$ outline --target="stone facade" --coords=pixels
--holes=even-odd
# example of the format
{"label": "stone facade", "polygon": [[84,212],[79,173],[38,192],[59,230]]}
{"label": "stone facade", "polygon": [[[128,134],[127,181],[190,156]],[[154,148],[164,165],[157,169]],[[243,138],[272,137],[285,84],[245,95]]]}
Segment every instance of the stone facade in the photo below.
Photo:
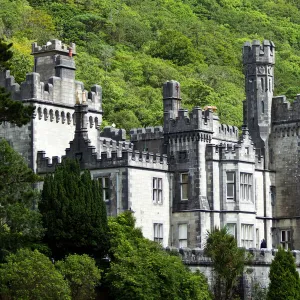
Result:
{"label": "stone facade", "polygon": [[6,87],[14,99],[36,107],[35,114],[29,124],[20,128],[5,123],[0,126],[0,135],[8,140],[14,148],[24,156],[32,168],[40,174],[52,173],[64,157],[79,159],[82,168],[90,169],[92,177],[103,182],[103,194],[109,216],[114,216],[125,210],[132,210],[145,236],[163,244],[180,248],[204,248],[207,231],[227,225],[229,230],[237,239],[239,247],[259,248],[262,238],[266,240],[268,248],[275,248],[280,244],[286,248],[300,249],[300,234],[297,229],[300,221],[299,188],[299,146],[300,96],[292,105],[282,96],[273,98],[275,55],[275,45],[270,41],[246,43],[243,49],[246,97],[244,104],[244,124],[240,133],[237,127],[221,124],[213,107],[204,108],[196,107],[190,112],[181,107],[180,83],[170,80],[163,85],[164,126],[131,129],[128,141],[125,130],[107,127],[100,132],[99,127],[102,121],[102,91],[100,86],[94,85],[89,92],[85,90],[83,84],[75,80],[75,63],[73,57],[77,53],[74,43],[68,46],[57,40],[53,40],[42,46],[33,43],[34,72],[27,75],[25,83],[17,84],[7,70],[0,75],[0,85]]}

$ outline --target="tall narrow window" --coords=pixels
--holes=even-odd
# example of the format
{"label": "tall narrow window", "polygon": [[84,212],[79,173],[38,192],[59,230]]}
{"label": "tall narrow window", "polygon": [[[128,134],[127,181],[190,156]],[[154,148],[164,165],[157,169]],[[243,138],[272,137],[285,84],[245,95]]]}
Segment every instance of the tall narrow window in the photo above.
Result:
{"label": "tall narrow window", "polygon": [[254,226],[252,225],[246,224],[242,224],[241,227],[241,243],[242,247],[249,248],[253,247],[253,230]]}
{"label": "tall narrow window", "polygon": [[183,173],[181,175],[180,173],[180,178],[181,194],[181,200],[188,200],[188,173]]}
{"label": "tall narrow window", "polygon": [[265,112],[264,101],[261,101],[261,111],[263,115]]}
{"label": "tall narrow window", "polygon": [[289,230],[281,230],[281,238],[280,242],[283,248],[287,250],[287,249],[291,249],[291,231]]}
{"label": "tall narrow window", "polygon": [[154,241],[160,243],[162,246],[163,242],[163,224],[159,223],[154,223]]}
{"label": "tall narrow window", "polygon": [[103,201],[107,201],[106,202],[110,200],[110,190],[109,181],[109,177],[103,177],[99,178],[99,180],[102,186],[102,191]]}
{"label": "tall narrow window", "polygon": [[263,92],[264,90],[264,80],[265,79],[261,78],[261,88]]}
{"label": "tall narrow window", "polygon": [[259,230],[257,227],[256,232],[256,248],[259,249],[260,247],[259,231]]}
{"label": "tall narrow window", "polygon": [[153,202],[156,203],[161,204],[162,202],[162,178],[153,177]]}
{"label": "tall narrow window", "polygon": [[179,247],[182,248],[187,247],[187,224],[179,224],[178,227],[178,235]]}
{"label": "tall narrow window", "polygon": [[246,173],[240,173],[240,200],[247,201],[252,201],[252,174]]}
{"label": "tall narrow window", "polygon": [[227,200],[235,200],[235,172],[227,172],[226,175],[226,188]]}

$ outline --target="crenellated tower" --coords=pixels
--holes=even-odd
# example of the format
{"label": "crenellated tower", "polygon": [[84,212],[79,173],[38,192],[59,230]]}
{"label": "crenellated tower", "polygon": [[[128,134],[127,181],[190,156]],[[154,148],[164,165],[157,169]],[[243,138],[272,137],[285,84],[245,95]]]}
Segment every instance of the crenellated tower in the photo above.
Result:
{"label": "crenellated tower", "polygon": [[268,140],[271,130],[271,115],[272,101],[274,86],[274,75],[275,53],[275,46],[273,42],[264,40],[262,44],[255,39],[252,43],[248,42],[245,43],[243,49],[243,60],[245,79],[246,100],[244,103],[244,124],[248,126],[251,137],[257,149],[261,149],[262,154],[267,154]]}

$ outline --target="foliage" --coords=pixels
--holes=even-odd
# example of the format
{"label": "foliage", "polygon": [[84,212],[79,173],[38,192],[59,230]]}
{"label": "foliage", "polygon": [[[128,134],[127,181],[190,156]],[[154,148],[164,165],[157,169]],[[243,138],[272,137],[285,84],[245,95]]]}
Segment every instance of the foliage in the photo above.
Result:
{"label": "foliage", "polygon": [[[10,94],[6,92],[4,88],[0,86],[0,124],[5,121],[9,121],[11,123],[21,127],[23,125],[27,124],[31,119],[33,112],[35,108],[31,106],[26,106],[22,104],[22,103],[18,101],[14,101],[10,98]],[[14,53],[11,51],[12,43],[8,44],[4,42],[4,41],[0,39],[0,71],[6,70],[10,65],[10,61]]]}
{"label": "foliage", "polygon": [[134,227],[135,221],[131,212],[126,212],[114,218],[109,218],[109,229],[111,241],[110,257],[111,261],[110,266],[105,275],[105,280],[111,294],[117,299],[207,299],[211,299],[206,280],[203,274],[197,273],[191,273],[182,263],[179,257],[170,255],[161,248],[158,244],[148,240],[143,237],[140,229]]}
{"label": "foliage", "polygon": [[64,261],[58,261],[55,265],[56,267],[68,282],[71,289],[71,295],[73,300],[80,300],[95,299],[95,287],[99,282],[101,277],[101,273],[99,269],[95,266],[95,260],[85,254],[81,255],[70,255],[66,257]]}
{"label": "foliage", "polygon": [[0,260],[3,260],[3,256],[24,246],[37,247],[40,240],[43,234],[43,230],[41,222],[41,215],[35,210],[31,209],[35,207],[38,196],[36,192],[32,188],[32,184],[40,179],[26,164],[22,156],[15,152],[4,139],[0,139],[0,201],[1,205],[0,210]]}
{"label": "foliage", "polygon": [[0,265],[0,295],[6,299],[22,299],[26,300],[33,299],[71,299],[70,294],[70,289],[68,285],[64,280],[62,275],[56,270],[52,262],[47,257],[36,250],[32,251],[27,249],[20,249],[16,254],[12,254],[7,257],[7,262]]}
{"label": "foliage", "polygon": [[283,249],[279,248],[271,264],[270,268],[269,279],[270,279],[269,290],[267,296],[267,300],[281,300],[285,299],[289,300],[300,299],[300,282],[299,275],[296,269],[295,260],[291,252]]}
{"label": "foliage", "polygon": [[42,198],[39,204],[39,208],[42,214],[44,227],[46,228],[45,237],[44,241],[46,242],[52,251],[55,258],[61,258],[68,254],[90,254],[97,258],[102,258],[107,251],[108,247],[106,206],[102,198],[102,189],[100,183],[96,180],[92,180],[91,175],[89,171],[84,171],[81,175],[78,162],[73,160],[65,160],[62,165],[57,167],[54,174],[46,176],[42,193]]}
{"label": "foliage", "polygon": [[104,116],[109,125],[113,123],[128,130],[133,127],[160,125],[163,119],[161,88],[164,81],[172,79],[180,81],[182,89],[182,106],[190,109],[194,106],[217,105],[221,122],[239,126],[242,122],[242,101],[245,97],[244,88],[243,72],[241,65],[241,47],[245,41],[255,39],[271,39],[276,43],[275,94],[287,94],[289,100],[293,100],[299,91],[300,77],[300,15],[298,1],[282,0],[278,1],[205,0],[201,1],[191,0],[178,1],[174,0],[118,0],[114,1],[106,0],[50,0],[20,0],[16,1],[0,0],[0,36],[4,36],[16,45],[12,62],[12,71],[18,81],[24,80],[30,58],[22,49],[26,43],[36,40],[41,43],[53,37],[77,44],[77,77],[88,87],[95,83],[102,84]]}
{"label": "foliage", "polygon": [[225,300],[232,299],[235,289],[237,285],[239,276],[243,273],[244,267],[246,260],[245,249],[237,247],[237,243],[234,237],[227,232],[227,228],[225,227],[221,229],[217,228],[208,233],[207,241],[205,247],[205,254],[212,259],[213,265],[213,269],[215,273],[215,282],[214,291],[215,299]]}

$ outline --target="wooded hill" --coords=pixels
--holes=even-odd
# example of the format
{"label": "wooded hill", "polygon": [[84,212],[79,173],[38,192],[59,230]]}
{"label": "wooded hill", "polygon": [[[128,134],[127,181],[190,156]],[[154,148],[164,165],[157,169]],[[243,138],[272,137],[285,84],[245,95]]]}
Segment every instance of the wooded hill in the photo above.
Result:
{"label": "wooded hill", "polygon": [[217,106],[222,122],[240,126],[242,122],[242,102],[244,98],[244,80],[241,57],[243,42],[255,39],[269,39],[275,42],[276,48],[275,94],[286,94],[289,99],[294,99],[300,88],[300,2],[296,0],[181,0],[46,0],[0,0],[0,35],[13,44],[14,55],[12,63],[12,72],[18,82],[24,80],[26,72],[32,71],[31,42],[44,43],[53,38],[77,43],[77,79],[83,81],[87,89],[94,83],[101,84],[103,91],[104,125],[113,123],[128,130],[128,128],[162,124],[162,96],[161,91],[163,82],[170,79],[178,80],[181,84],[184,107],[203,106],[209,104]]}

